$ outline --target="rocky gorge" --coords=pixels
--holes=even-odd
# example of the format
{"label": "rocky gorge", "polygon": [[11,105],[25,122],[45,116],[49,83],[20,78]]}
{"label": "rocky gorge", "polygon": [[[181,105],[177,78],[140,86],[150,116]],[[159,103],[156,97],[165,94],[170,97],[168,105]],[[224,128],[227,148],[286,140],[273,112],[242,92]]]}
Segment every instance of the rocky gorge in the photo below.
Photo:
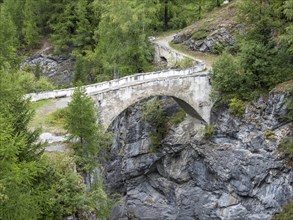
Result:
{"label": "rocky gorge", "polygon": [[[288,113],[285,100],[290,96],[285,92],[272,91],[268,97],[262,97],[248,105],[242,118],[236,118],[225,106],[214,108],[212,115],[213,135],[207,139],[203,138],[203,125],[188,116],[179,125],[169,127],[167,134],[161,142],[159,149],[153,151],[150,136],[152,128],[143,118],[143,102],[130,107],[121,114],[113,123],[114,140],[110,157],[105,166],[105,181],[110,191],[118,193],[122,196],[120,203],[116,205],[111,214],[111,219],[195,219],[204,220],[217,219],[234,220],[239,219],[260,220],[271,219],[273,215],[279,212],[282,206],[293,198],[293,171],[283,158],[284,154],[278,150],[282,140],[292,136],[292,123],[287,123],[279,119]],[[161,103],[166,103],[164,108],[168,117],[180,109],[175,102],[169,99],[163,98]]]}

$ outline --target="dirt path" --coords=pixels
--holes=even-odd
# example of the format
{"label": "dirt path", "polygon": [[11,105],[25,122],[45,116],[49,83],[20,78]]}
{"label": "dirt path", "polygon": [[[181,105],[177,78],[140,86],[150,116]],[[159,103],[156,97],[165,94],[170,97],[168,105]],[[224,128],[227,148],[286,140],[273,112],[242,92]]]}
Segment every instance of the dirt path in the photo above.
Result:
{"label": "dirt path", "polygon": [[173,51],[186,57],[190,58],[194,60],[198,60],[202,61],[206,64],[207,70],[210,70],[211,68],[211,64],[210,60],[203,58],[208,55],[206,55],[202,53],[193,51],[189,51],[192,53],[193,52],[195,53],[192,55],[185,53],[181,51],[177,50],[172,47],[171,47],[169,43],[174,39],[174,36],[178,33],[174,33],[164,37],[159,37],[154,40],[154,42],[164,47],[166,47],[172,51]]}

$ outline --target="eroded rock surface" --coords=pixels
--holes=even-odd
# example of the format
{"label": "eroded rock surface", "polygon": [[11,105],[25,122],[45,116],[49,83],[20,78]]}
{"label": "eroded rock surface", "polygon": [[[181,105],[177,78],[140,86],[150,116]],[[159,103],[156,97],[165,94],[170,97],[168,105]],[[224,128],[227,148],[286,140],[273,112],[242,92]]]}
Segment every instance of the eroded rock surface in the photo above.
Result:
{"label": "eroded rock surface", "polygon": [[32,68],[34,72],[35,71],[39,71],[41,76],[43,76],[51,80],[56,85],[70,85],[73,81],[73,75],[74,61],[68,56],[54,56],[42,54],[37,54],[37,55],[27,58],[23,64],[22,63],[22,68]]}
{"label": "eroded rock surface", "polygon": [[[122,193],[122,203],[114,208],[111,219],[182,219],[216,220],[220,219],[231,220],[241,219],[250,220],[260,220],[271,219],[272,215],[279,211],[284,204],[293,198],[293,172],[282,159],[282,154],[278,153],[277,149],[282,139],[292,135],[292,124],[282,122],[278,119],[288,111],[285,104],[286,94],[282,93],[272,92],[267,100],[261,98],[247,107],[245,115],[242,119],[237,119],[225,108],[214,110],[212,118],[215,128],[215,135],[208,140],[204,140],[199,136],[198,127],[203,126],[188,117],[176,127],[172,127],[163,141],[159,150],[153,153],[149,136],[151,127],[142,120],[142,104],[130,107],[113,123],[115,138],[112,148],[112,154],[105,168],[105,178],[110,191]],[[177,105],[169,103],[166,107],[167,113],[178,109]],[[269,129],[270,137],[265,136]]]}
{"label": "eroded rock surface", "polygon": [[204,53],[217,53],[228,47],[233,47],[237,41],[235,35],[240,33],[244,28],[244,26],[240,24],[219,24],[221,25],[211,26],[206,29],[197,31],[202,32],[206,32],[206,36],[202,36],[199,40],[198,38],[194,37],[189,33],[180,32],[174,36],[173,43],[178,44],[183,44],[187,46],[190,50],[203,52]]}

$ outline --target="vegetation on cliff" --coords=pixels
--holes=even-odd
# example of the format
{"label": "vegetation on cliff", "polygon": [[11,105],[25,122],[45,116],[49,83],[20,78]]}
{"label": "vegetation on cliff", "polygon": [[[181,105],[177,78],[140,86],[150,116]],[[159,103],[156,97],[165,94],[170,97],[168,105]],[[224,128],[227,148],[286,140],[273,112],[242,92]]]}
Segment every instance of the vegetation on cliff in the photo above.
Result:
{"label": "vegetation on cliff", "polygon": [[232,52],[224,52],[214,64],[211,76],[213,85],[214,97],[228,103],[234,98],[244,101],[249,101],[270,90],[280,83],[289,80],[293,78],[293,61],[292,44],[291,40],[292,36],[292,22],[293,4],[292,0],[282,1],[262,1],[242,0],[239,4],[241,22],[245,23],[247,27],[247,31],[238,37],[238,44],[235,46],[236,50]]}

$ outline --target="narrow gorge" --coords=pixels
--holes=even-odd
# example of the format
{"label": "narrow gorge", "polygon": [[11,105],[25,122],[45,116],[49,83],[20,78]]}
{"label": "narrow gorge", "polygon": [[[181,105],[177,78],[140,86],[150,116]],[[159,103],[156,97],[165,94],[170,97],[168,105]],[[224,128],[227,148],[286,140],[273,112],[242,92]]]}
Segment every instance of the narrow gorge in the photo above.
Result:
{"label": "narrow gorge", "polygon": [[[282,123],[280,118],[288,113],[286,105],[287,92],[272,91],[268,97],[263,97],[249,104],[245,111],[244,117],[240,119],[232,115],[224,105],[213,109],[212,116],[213,134],[207,140],[203,136],[203,125],[188,115],[179,125],[170,127],[158,149],[153,150],[150,135],[152,127],[143,120],[143,107],[145,102],[137,103],[126,110],[113,122],[112,129],[115,136],[111,151],[111,155],[105,167],[105,181],[111,192],[122,194],[122,202],[112,210],[111,219],[167,219],[232,220],[241,219],[250,220],[271,219],[273,215],[279,212],[282,206],[292,199],[293,193],[293,173],[291,167],[287,165],[279,148],[280,143],[292,134],[292,123]],[[168,97],[160,97],[164,107],[165,114],[170,117],[179,111],[179,106]]]}

